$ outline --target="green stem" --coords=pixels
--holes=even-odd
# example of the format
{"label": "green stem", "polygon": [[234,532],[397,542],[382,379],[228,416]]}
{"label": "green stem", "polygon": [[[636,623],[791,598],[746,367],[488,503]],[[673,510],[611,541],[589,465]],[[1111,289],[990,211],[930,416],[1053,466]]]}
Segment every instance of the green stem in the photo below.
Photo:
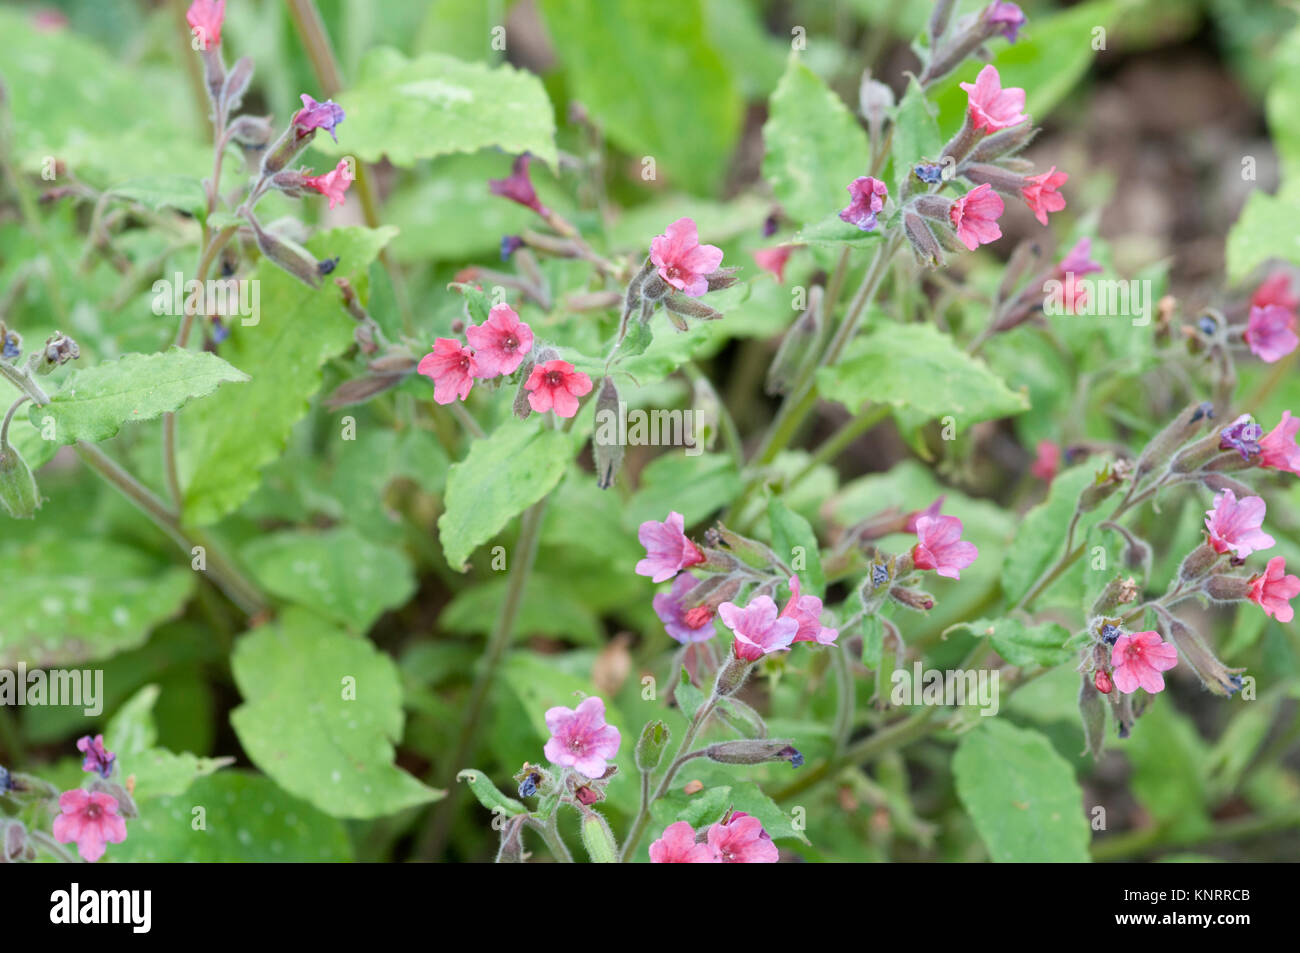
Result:
{"label": "green stem", "polygon": [[833,733],[835,744],[834,752],[836,756],[842,755],[847,747],[853,726],[853,718],[856,707],[856,688],[847,654],[847,639],[841,639],[842,643],[831,650],[837,685],[837,708]]}
{"label": "green stem", "polygon": [[59,843],[48,833],[39,829],[31,829],[28,833],[29,838],[35,843],[55,856],[61,861],[67,863],[82,863],[80,857],[72,855],[63,845]]}
{"label": "green stem", "polygon": [[558,808],[545,823],[532,820],[531,825],[540,833],[556,861],[562,863],[574,863],[573,857],[558,831]]}
{"label": "green stem", "polygon": [[1244,840],[1259,837],[1300,826],[1300,807],[1291,807],[1278,812],[1261,816],[1230,820],[1216,825],[1207,830],[1181,834],[1171,833],[1161,827],[1112,835],[1098,841],[1091,849],[1092,860],[1101,862],[1119,860],[1159,850],[1190,847],[1202,844]]}

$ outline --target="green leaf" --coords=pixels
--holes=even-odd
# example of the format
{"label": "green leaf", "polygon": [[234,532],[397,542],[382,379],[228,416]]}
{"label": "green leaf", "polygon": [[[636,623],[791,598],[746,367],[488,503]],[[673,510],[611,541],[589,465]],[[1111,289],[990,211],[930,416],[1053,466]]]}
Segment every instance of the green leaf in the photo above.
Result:
{"label": "green leaf", "polygon": [[686,795],[678,783],[670,793],[652,805],[653,831],[656,837],[667,825],[684,819],[694,828],[703,829],[719,821],[729,808],[757,817],[770,837],[775,840],[796,839],[808,844],[808,840],[802,831],[795,828],[793,821],[754,781],[737,781],[725,770],[695,767],[691,771],[692,776],[698,775],[707,787],[695,795]]}
{"label": "green leaf", "polygon": [[679,680],[674,692],[674,698],[679,709],[688,720],[693,719],[696,713],[705,700],[702,692],[692,682],[687,668],[683,664],[681,668]]}
{"label": "green leaf", "polygon": [[231,722],[249,758],[286,790],[335,817],[360,818],[380,817],[440,798],[443,793],[428,787],[394,765],[394,744],[401,738],[403,726],[402,689],[396,664],[366,640],[350,636],[300,609],[287,610],[278,623],[253,630],[237,642],[230,665],[245,702],[231,713]]}
{"label": "green leaf", "polygon": [[160,211],[165,208],[174,208],[191,214],[202,219],[207,209],[207,196],[202,182],[194,177],[179,175],[159,175],[134,178],[111,189],[111,195],[136,202],[154,211]]}
{"label": "green leaf", "polygon": [[984,618],[959,624],[978,637],[990,636],[995,651],[1011,665],[1053,667],[1074,656],[1074,651],[1066,646],[1071,634],[1067,629],[1058,624],[1050,622],[1034,626],[1027,626],[1015,619],[989,619]]}
{"label": "green leaf", "polygon": [[469,558],[475,549],[493,538],[516,516],[548,494],[560,480],[574,455],[573,438],[567,434],[541,426],[537,416],[526,421],[509,420],[483,439],[475,440],[466,458],[450,467],[444,510],[438,521],[439,534],[448,564],[457,571],[466,571]]}
{"label": "green leaf", "polygon": [[671,4],[646,3],[642,0],[543,0],[541,8],[575,98],[591,113],[611,141],[637,158],[654,158],[657,172],[701,194],[715,190],[727,170],[741,125],[742,107],[733,76],[708,39],[701,0],[676,0]]}
{"label": "green leaf", "polygon": [[1016,727],[1001,719],[986,719],[962,739],[952,760],[957,792],[995,862],[1087,862],[1090,831],[1083,808],[1082,793],[1069,763],[1054,749],[1047,738],[1035,731]]}
{"label": "green leaf", "polygon": [[1230,282],[1238,282],[1250,276],[1255,269],[1269,260],[1279,258],[1300,266],[1300,235],[1295,226],[1300,219],[1300,198],[1269,195],[1261,191],[1255,191],[1250,194],[1240,215],[1229,231],[1226,242],[1226,255],[1228,278]]}
{"label": "green leaf", "polygon": [[795,244],[806,244],[863,247],[876,244],[882,237],[882,227],[867,232],[840,219],[838,212],[832,212],[821,219],[804,226],[790,241]]}
{"label": "green leaf", "polygon": [[851,342],[839,362],[817,371],[817,386],[823,397],[843,403],[851,412],[858,413],[867,402],[886,403],[931,418],[953,415],[959,428],[980,421],[1015,415],[1029,408],[1025,395],[1014,392],[980,360],[973,358],[957,347],[951,338],[930,324],[901,324],[881,323],[868,334]]}
{"label": "green leaf", "polygon": [[[819,546],[816,536],[809,522],[802,516],[792,510],[778,497],[769,499],[768,512],[772,535],[772,546],[778,557],[794,568],[802,586],[802,594],[821,597],[824,593],[825,577],[821,564]],[[802,550],[802,561],[796,556],[795,549]],[[793,564],[802,562],[802,569]]]}
{"label": "green leaf", "polygon": [[350,528],[337,528],[324,532],[282,532],[255,539],[243,548],[241,556],[265,590],[292,603],[303,605],[357,632],[365,633],[383,611],[403,606],[415,592],[415,581],[409,561],[400,549],[373,544]]}
{"label": "green leaf", "polygon": [[183,796],[163,797],[141,806],[141,816],[128,824],[128,837],[123,843],[110,846],[108,858],[122,862],[344,862],[352,859],[350,842],[344,824],[292,796],[261,775],[242,771],[227,771],[197,780]]}
{"label": "green leaf", "polygon": [[1134,771],[1130,784],[1135,797],[1169,836],[1195,838],[1212,830],[1207,773],[1208,744],[1200,736],[1191,720],[1177,711],[1165,697],[1157,697],[1134,725],[1129,738],[1117,741]]}
{"label": "green leaf", "polygon": [[[263,259],[252,279],[260,282],[260,321],[254,326],[236,326],[220,350],[224,358],[253,378],[246,386],[225,389],[195,407],[179,422],[180,440],[179,466],[184,493],[184,517],[189,526],[213,523],[243,503],[259,485],[261,469],[281,455],[294,424],[306,414],[309,398],[321,387],[321,364],[350,347],[356,324],[343,308],[338,290],[331,281],[315,291]],[[368,288],[368,268],[396,230],[349,227],[325,232],[313,238],[307,245],[318,256],[341,258],[331,276],[348,278],[364,302]]]}
{"label": "green leaf", "polygon": [[891,152],[896,188],[900,194],[913,166],[923,158],[936,159],[944,141],[936,117],[936,109],[930,102],[914,77],[909,80],[908,88],[896,110]]}
{"label": "green leaf", "polygon": [[70,444],[81,440],[97,442],[114,437],[124,423],[152,420],[166,413],[178,410],[190,400],[210,395],[223,383],[249,381],[248,376],[213,354],[174,347],[164,352],[149,354],[129,354],[117,360],[78,370],[69,376],[48,404],[30,408],[32,426],[43,428],[46,418],[53,418],[56,443]]}
{"label": "green leaf", "polygon": [[120,707],[104,732],[106,748],[117,755],[117,769],[122,777],[134,777],[133,799],[140,804],[153,798],[180,796],[198,779],[209,775],[234,762],[234,758],[201,758],[187,752],[178,754],[156,745],[157,732],[152,711],[161,691],[158,685],[147,685],[138,691]]}
{"label": "green leaf", "polygon": [[353,154],[370,163],[385,157],[396,166],[409,167],[419,160],[454,153],[468,153],[494,146],[511,153],[530,152],[552,165],[557,162],[554,115],[550,101],[538,77],[505,64],[494,68],[431,52],[410,60],[394,48],[381,48],[369,51],[361,63],[358,84],[340,94],[338,100],[348,114],[338,144],[319,136],[312,145],[332,155]]}
{"label": "green leaf", "polygon": [[682,512],[687,526],[697,523],[736,498],[743,487],[733,459],[725,454],[705,453],[694,456],[667,452],[647,465],[640,474],[640,487],[624,509],[624,525],[633,530],[646,520],[665,520],[669,511]]}
{"label": "green leaf", "polygon": [[[1052,560],[1062,553],[1066,532],[1082,490],[1094,481],[1096,464],[1085,464],[1059,474],[1052,482],[1047,499],[1029,510],[1019,524],[1014,541],[1007,551],[1002,568],[1001,582],[1004,595],[1012,603],[1017,602],[1047,569]],[[1098,510],[1082,517],[1075,535],[1076,544],[1083,540],[1088,526],[1100,519]]]}
{"label": "green leaf", "polygon": [[849,204],[848,185],[858,177],[866,174],[869,155],[869,140],[853,113],[811,70],[792,53],[783,76],[769,103],[769,117],[763,128],[765,151],[761,171],[788,215],[804,223],[819,222]]}
{"label": "green leaf", "polygon": [[0,579],[4,579],[4,612],[0,624],[0,666],[11,667],[21,660],[32,666],[55,666],[106,658],[144,643],[153,627],[179,613],[191,593],[196,574],[184,568],[163,568],[156,560],[130,547],[98,540],[61,537],[39,537],[31,542],[12,541],[0,544]]}
{"label": "green leaf", "polygon": [[517,800],[504,795],[487,776],[480,772],[472,769],[459,771],[455,780],[467,782],[474,795],[482,806],[493,812],[511,816],[528,813],[527,807]]}
{"label": "green leaf", "polygon": [[883,652],[883,623],[879,616],[874,614],[863,618],[862,623],[862,662],[868,668],[874,670],[880,666]]}

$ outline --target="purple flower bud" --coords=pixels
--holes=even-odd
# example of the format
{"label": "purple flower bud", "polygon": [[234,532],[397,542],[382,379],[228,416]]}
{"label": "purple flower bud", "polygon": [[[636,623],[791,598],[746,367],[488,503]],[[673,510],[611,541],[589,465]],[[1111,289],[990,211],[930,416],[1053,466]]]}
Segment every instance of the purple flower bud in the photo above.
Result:
{"label": "purple flower bud", "polygon": [[514,235],[506,235],[502,237],[500,245],[500,257],[502,261],[508,261],[515,251],[524,245],[524,241],[520,236]]}
{"label": "purple flower bud", "polygon": [[1003,0],[995,0],[984,12],[983,17],[984,23],[997,32],[1001,33],[1009,42],[1013,43],[1017,41],[1019,31],[1028,20],[1020,8],[1014,3]]}
{"label": "purple flower bud", "polygon": [[528,169],[532,156],[526,152],[517,157],[513,162],[511,175],[506,178],[489,180],[489,189],[492,194],[507,198],[533,210],[540,215],[545,216],[549,215],[549,211],[539,200],[530,179]]}
{"label": "purple flower bud", "polygon": [[1235,450],[1239,452],[1243,460],[1248,460],[1260,452],[1259,440],[1263,435],[1262,428],[1247,414],[1238,418],[1230,425],[1221,431],[1219,446],[1220,450]]}
{"label": "purple flower bud", "polygon": [[929,184],[939,184],[942,180],[943,167],[934,163],[920,163],[915,166],[913,171],[920,180]]}
{"label": "purple flower bud", "polygon": [[325,129],[337,143],[335,129],[345,118],[344,110],[332,101],[318,102],[306,93],[299,95],[304,107],[294,115],[292,122],[299,136],[316,129]]}
{"label": "purple flower bud", "polygon": [[776,212],[768,215],[764,221],[762,232],[764,238],[770,238],[775,234],[778,228],[778,217]]}

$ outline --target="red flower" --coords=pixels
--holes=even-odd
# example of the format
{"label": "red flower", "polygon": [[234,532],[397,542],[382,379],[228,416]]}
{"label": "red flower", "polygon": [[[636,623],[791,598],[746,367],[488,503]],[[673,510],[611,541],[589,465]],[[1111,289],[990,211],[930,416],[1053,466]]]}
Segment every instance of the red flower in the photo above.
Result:
{"label": "red flower", "polygon": [[1002,198],[993,191],[991,184],[985,183],[975,187],[953,203],[949,211],[950,220],[957,233],[959,239],[969,250],[975,250],[979,245],[993,242],[1002,235],[996,220],[1003,212],[1005,207]]}
{"label": "red flower", "polygon": [[591,392],[593,382],[587,375],[576,371],[572,365],[562,360],[553,360],[535,366],[524,386],[530,393],[528,398],[531,408],[539,414],[554,409],[557,416],[566,418],[575,416],[579,405],[577,398]]}
{"label": "red flower", "polygon": [[335,169],[320,176],[304,176],[303,184],[307,187],[317,191],[328,198],[330,210],[343,203],[345,194],[350,184],[354,181],[349,162],[345,159],[340,161]]}
{"label": "red flower", "polygon": [[1025,90],[1018,88],[1002,89],[1000,76],[995,66],[990,64],[983,67],[974,84],[966,83],[959,84],[968,94],[968,109],[971,122],[977,131],[983,129],[991,132],[1011,127],[1029,118],[1023,111],[1025,103]]}
{"label": "red flower", "polygon": [[474,349],[478,366],[477,377],[488,378],[512,373],[517,369],[532,346],[534,338],[533,333],[526,323],[521,322],[516,312],[507,303],[493,306],[483,325],[467,327],[466,335],[470,344]]}
{"label": "red flower", "polygon": [[211,49],[221,44],[221,32],[224,16],[225,0],[193,0],[186,14],[186,20],[194,35],[198,39],[204,50]]}
{"label": "red flower", "polygon": [[1048,213],[1060,211],[1066,207],[1066,201],[1058,192],[1059,187],[1068,180],[1068,174],[1056,171],[1056,167],[1052,166],[1048,172],[1035,176],[1026,177],[1027,185],[1021,189],[1023,198],[1040,223],[1044,225],[1048,225]]}
{"label": "red flower", "polygon": [[1113,647],[1111,659],[1115,685],[1123,694],[1131,694],[1140,687],[1152,694],[1162,691],[1165,686],[1162,672],[1173,668],[1177,662],[1177,651],[1173,643],[1164,643],[1155,631],[1145,631],[1118,637]]}
{"label": "red flower", "polygon": [[1264,573],[1254,576],[1250,583],[1250,592],[1247,598],[1261,607],[1267,616],[1271,616],[1281,623],[1290,623],[1294,616],[1294,611],[1288,601],[1300,593],[1300,577],[1286,574],[1284,557],[1278,556],[1270,559]]}
{"label": "red flower", "polygon": [[708,291],[707,276],[719,267],[724,252],[716,246],[699,244],[697,227],[693,219],[685,217],[670,224],[663,235],[653,238],[650,249],[650,256],[661,278],[670,285],[690,297],[700,297]]}
{"label": "red flower", "polygon": [[1300,476],[1300,446],[1297,445],[1296,436],[1300,428],[1300,418],[1294,418],[1289,411],[1284,411],[1278,425],[1258,441],[1260,449],[1259,463],[1260,467],[1283,470]]}
{"label": "red flower", "polygon": [[784,269],[788,260],[794,249],[794,245],[782,245],[774,247],[757,250],[752,253],[754,259],[759,266],[773,275],[779,284],[784,282]]}
{"label": "red flower", "polygon": [[464,400],[471,390],[477,366],[473,352],[454,339],[438,338],[431,353],[422,358],[417,367],[418,372],[434,381],[435,386],[434,399],[440,405],[450,404],[457,399]]}
{"label": "red flower", "polygon": [[959,518],[950,516],[919,517],[916,530],[919,540],[912,550],[913,561],[916,568],[924,570],[935,570],[939,575],[954,579],[960,579],[960,570],[972,564],[979,554],[975,544],[960,539],[964,526]]}
{"label": "red flower", "polygon": [[52,831],[55,839],[60,843],[77,842],[79,855],[88,863],[94,863],[104,854],[106,843],[120,843],[126,839],[126,827],[124,819],[117,814],[118,801],[106,793],[74,789],[61,794],[59,801],[61,814],[54,819]]}
{"label": "red flower", "polygon": [[1032,474],[1050,484],[1060,469],[1061,455],[1061,448],[1052,441],[1042,440],[1037,444],[1037,456],[1031,467]]}

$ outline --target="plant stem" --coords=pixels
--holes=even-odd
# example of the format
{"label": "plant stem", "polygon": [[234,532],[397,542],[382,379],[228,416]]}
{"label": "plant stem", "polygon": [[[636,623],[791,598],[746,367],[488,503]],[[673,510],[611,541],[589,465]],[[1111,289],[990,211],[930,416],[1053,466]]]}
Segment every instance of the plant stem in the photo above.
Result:
{"label": "plant stem", "polygon": [[81,858],[72,854],[61,844],[54,840],[52,836],[43,830],[34,828],[28,831],[28,835],[31,840],[55,856],[61,861],[67,863],[82,863]]}
{"label": "plant stem", "polygon": [[1292,807],[1272,814],[1230,820],[1214,826],[1208,830],[1184,834],[1170,834],[1161,827],[1112,835],[1101,840],[1092,847],[1091,854],[1094,861],[1118,860],[1162,849],[1191,847],[1200,844],[1250,839],[1300,826],[1300,808]]}
{"label": "plant stem", "polygon": [[835,671],[837,686],[837,709],[833,732],[835,744],[834,752],[836,756],[842,755],[847,747],[853,726],[853,718],[856,707],[856,688],[847,654],[847,639],[843,639],[843,643],[832,648],[832,664]]}
{"label": "plant stem", "polygon": [[530,824],[540,833],[556,861],[562,863],[574,863],[573,857],[558,831],[558,816],[559,810],[558,808],[545,823],[530,819]]}

